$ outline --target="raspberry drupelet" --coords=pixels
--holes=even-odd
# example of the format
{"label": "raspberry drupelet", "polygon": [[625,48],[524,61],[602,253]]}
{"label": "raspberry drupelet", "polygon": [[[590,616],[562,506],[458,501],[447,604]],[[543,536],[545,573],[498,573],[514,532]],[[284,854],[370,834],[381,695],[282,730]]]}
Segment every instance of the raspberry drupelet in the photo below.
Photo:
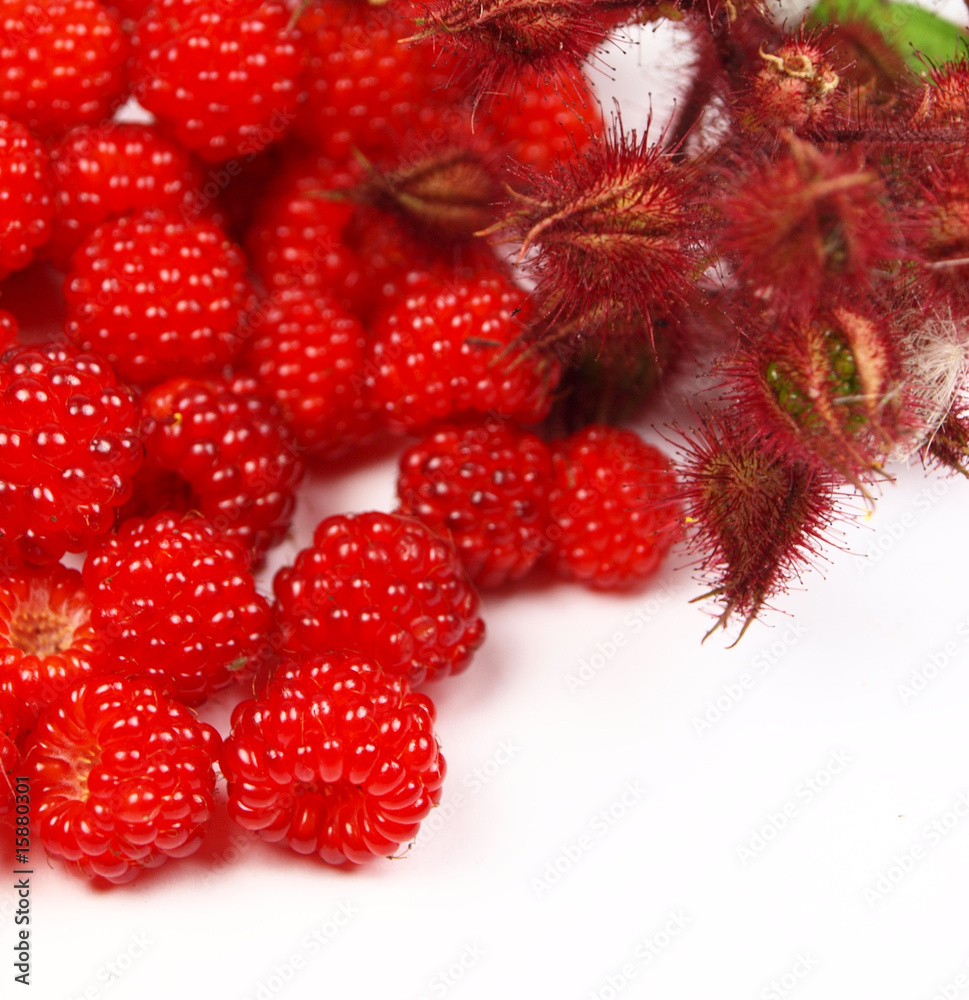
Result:
{"label": "raspberry drupelet", "polygon": [[390,856],[417,834],[421,822],[439,801],[446,766],[433,731],[435,713],[430,698],[411,692],[403,678],[389,675],[367,657],[355,653],[333,652],[282,663],[256,698],[242,702],[233,713],[232,731],[223,748],[221,766],[228,783],[230,816],[269,842],[285,841],[298,854],[316,854],[329,864],[362,863],[375,856]]}
{"label": "raspberry drupelet", "polygon": [[50,855],[64,859],[72,872],[118,884],[132,881],[145,869],[157,867],[172,858],[184,858],[197,851],[214,811],[215,774],[213,768],[221,742],[214,728],[198,721],[189,709],[163,695],[150,679],[107,676],[77,683],[43,713],[25,747],[24,771],[30,778],[40,839]]}
{"label": "raspberry drupelet", "polygon": [[451,544],[414,519],[392,514],[371,512],[325,518],[316,528],[312,545],[299,553],[293,566],[281,569],[274,578],[275,612],[285,654],[310,655],[332,650],[352,650],[374,658],[388,674],[404,676],[413,686],[463,671],[484,638],[484,623],[478,615],[479,598]]}

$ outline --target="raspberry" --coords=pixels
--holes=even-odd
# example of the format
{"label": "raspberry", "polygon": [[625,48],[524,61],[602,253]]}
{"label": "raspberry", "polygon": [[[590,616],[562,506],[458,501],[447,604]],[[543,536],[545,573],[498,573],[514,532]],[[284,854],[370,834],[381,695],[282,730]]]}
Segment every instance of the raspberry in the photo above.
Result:
{"label": "raspberry", "polygon": [[301,158],[289,162],[273,181],[257,209],[245,241],[253,269],[270,289],[284,289],[297,285],[328,294],[356,314],[363,310],[373,293],[365,280],[366,265],[346,243],[345,230],[355,210],[349,202],[328,197],[326,193],[353,185],[356,173],[334,168],[327,160]]}
{"label": "raspberry", "polygon": [[[249,378],[239,377],[234,379],[172,379],[152,389],[143,397],[147,473],[157,487],[157,477],[162,470],[175,474],[174,482],[191,491],[190,506],[212,522],[220,532],[241,542],[252,554],[255,563],[287,533],[295,503],[295,491],[304,469],[295,451],[293,439],[278,410]],[[143,513],[156,513],[144,502],[154,500],[167,507],[168,496],[141,494]]]}
{"label": "raspberry", "polygon": [[91,626],[91,605],[81,574],[56,563],[49,568],[20,571],[0,579],[0,691],[8,693],[22,705],[25,717],[33,721],[42,709],[74,683],[103,669],[103,646]]}
{"label": "raspberry", "polygon": [[240,543],[220,536],[210,522],[198,516],[163,513],[149,519],[132,519],[88,553],[83,572],[92,600],[94,626],[117,661],[117,670],[132,674],[149,674],[184,704],[197,705],[214,692],[230,685],[242,670],[253,669],[270,617],[268,601],[256,593],[247,553]]}
{"label": "raspberry", "polygon": [[396,432],[414,432],[438,421],[476,413],[488,413],[527,424],[543,419],[551,405],[551,394],[560,373],[558,364],[522,346],[521,340],[530,311],[528,297],[508,279],[498,273],[484,272],[470,279],[456,278],[449,283],[434,277],[413,290],[375,321],[368,380],[387,427]]}
{"label": "raspberry", "polygon": [[245,310],[250,306],[252,293],[245,275],[244,255],[215,224],[206,221],[182,222],[175,214],[152,210],[110,221],[94,230],[76,252],[64,286],[68,309],[67,336],[82,349],[100,351],[115,365],[119,374],[133,384],[148,385],[176,375],[201,374],[229,363],[243,345],[237,334]]}
{"label": "raspberry", "polygon": [[485,135],[495,145],[504,148],[508,156],[519,164],[541,173],[548,173],[556,163],[570,155],[582,155],[603,132],[602,117],[592,91],[582,77],[545,80],[534,72],[525,72],[504,92],[488,97],[474,117],[475,132]]}
{"label": "raspberry", "polygon": [[111,676],[79,683],[64,694],[41,717],[27,745],[24,770],[31,778],[40,838],[50,855],[63,858],[73,872],[119,884],[135,879],[145,869],[157,867],[170,858],[184,858],[197,851],[213,813],[215,779],[213,764],[221,742],[214,728],[199,722],[190,710],[161,694],[149,679]]}
{"label": "raspberry", "polygon": [[60,269],[66,269],[77,246],[101,223],[128,213],[152,209],[175,210],[186,203],[189,196],[201,184],[201,175],[188,153],[163,136],[152,126],[108,122],[95,126],[79,126],[51,146],[51,161],[54,175],[56,210],[51,239],[44,252]]}
{"label": "raspberry", "polygon": [[389,673],[403,676],[413,685],[463,671],[484,637],[484,622],[477,616],[478,596],[463,570],[454,548],[418,521],[398,515],[371,512],[325,518],[315,529],[313,545],[299,552],[293,566],[281,569],[274,578],[275,610],[285,652],[295,655],[313,655],[330,650],[351,650],[373,658]]}
{"label": "raspberry", "polygon": [[448,68],[435,68],[435,52],[429,43],[403,44],[399,41],[413,34],[413,24],[389,4],[374,5],[352,0],[329,0],[324,4],[313,5],[299,21],[307,40],[308,56],[302,83],[308,97],[298,114],[293,131],[336,161],[346,161],[354,148],[371,158],[394,153],[402,140],[411,135],[429,132],[444,108],[451,107],[454,98],[437,93],[448,78]]}
{"label": "raspberry", "polygon": [[546,545],[551,459],[547,446],[537,437],[509,425],[492,423],[439,427],[434,434],[409,448],[401,457],[398,482],[399,512],[416,518],[452,540],[471,579],[480,587],[492,587],[524,577],[537,562]]}
{"label": "raspberry", "polygon": [[354,653],[334,652],[282,664],[257,699],[242,702],[232,715],[232,733],[224,745],[221,764],[228,783],[230,816],[271,843],[285,840],[296,853],[317,855],[328,864],[361,863],[375,856],[389,856],[417,834],[420,823],[440,800],[445,764],[432,728],[436,712],[427,696],[411,693],[403,678],[386,675],[374,662]]}
{"label": "raspberry", "polygon": [[257,309],[246,361],[263,385],[273,393],[301,447],[319,459],[332,459],[364,443],[373,435],[377,418],[364,386],[364,367],[367,339],[361,323],[329,299],[299,286],[276,294],[262,309]]}
{"label": "raspberry", "polygon": [[97,0],[46,0],[42,4],[23,0],[0,0],[0,110],[14,117],[40,136],[48,138],[79,124],[93,124],[106,120],[124,100],[126,85],[125,68],[129,50],[127,39],[120,25]]}
{"label": "raspberry", "polygon": [[209,162],[221,162],[237,156],[255,154],[284,135],[294,116],[300,93],[298,79],[303,60],[299,32],[287,30],[291,14],[284,3],[237,0],[227,4],[221,0],[157,0],[138,23],[131,40],[134,53],[133,87],[136,98],[187,148]]}
{"label": "raspberry", "polygon": [[552,562],[558,575],[600,589],[632,587],[654,575],[680,530],[680,510],[675,498],[678,485],[667,457],[631,432],[600,425],[592,425],[553,447],[553,481],[550,496],[551,517],[557,529],[548,536],[553,539]]}
{"label": "raspberry", "polygon": [[0,359],[0,562],[43,564],[55,562],[67,551],[83,551],[92,540],[113,528],[116,508],[129,498],[132,478],[142,461],[143,451],[138,435],[138,411],[129,389],[119,385],[109,363],[93,355],[81,353],[68,345],[12,347]]}
{"label": "raspberry", "polygon": [[50,221],[54,211],[49,159],[44,146],[21,124],[0,113],[0,279],[27,266],[33,258],[35,251],[50,238]]}
{"label": "raspberry", "polygon": [[20,716],[16,700],[0,689],[0,824],[13,812],[14,802],[14,780],[19,775],[21,758],[17,743],[21,733]]}

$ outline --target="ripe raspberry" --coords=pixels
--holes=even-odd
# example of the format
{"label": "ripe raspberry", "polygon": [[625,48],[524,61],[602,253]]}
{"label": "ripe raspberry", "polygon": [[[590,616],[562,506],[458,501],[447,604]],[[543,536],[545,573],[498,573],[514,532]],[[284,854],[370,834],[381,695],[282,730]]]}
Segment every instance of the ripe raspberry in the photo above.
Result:
{"label": "ripe raspberry", "polygon": [[349,202],[328,197],[329,192],[352,186],[357,181],[357,173],[337,168],[327,161],[315,158],[291,160],[274,179],[256,211],[245,241],[252,267],[269,289],[284,289],[298,285],[327,294],[356,314],[365,308],[373,292],[365,279],[365,264],[346,242],[345,231],[355,210]]}
{"label": "ripe raspberry", "polygon": [[547,446],[538,437],[506,424],[475,424],[439,427],[434,434],[409,448],[401,457],[398,482],[399,512],[417,518],[453,542],[471,579],[480,587],[492,587],[526,576],[545,549],[548,523],[548,493],[551,477],[551,458]]}
{"label": "ripe raspberry", "polygon": [[280,569],[274,580],[276,622],[281,627],[284,652],[295,656],[314,655],[331,650],[351,650],[373,658],[389,673],[405,677],[413,685],[463,671],[484,637],[484,623],[477,615],[479,598],[463,570],[455,549],[419,521],[397,515],[370,512],[353,515],[336,515],[323,520],[315,530],[313,544],[299,553],[293,566]]}
{"label": "ripe raspberry", "polygon": [[250,306],[252,293],[245,275],[244,255],[215,224],[200,220],[186,224],[175,214],[152,210],[110,221],[95,229],[76,252],[64,286],[68,309],[67,337],[84,350],[97,350],[113,362],[121,376],[136,385],[148,385],[176,375],[201,374],[229,363],[243,345],[237,334],[244,311]]}
{"label": "ripe raspberry", "polygon": [[51,137],[78,124],[94,124],[108,119],[125,98],[128,41],[120,25],[97,0],[46,0],[42,4],[23,0],[0,0],[0,110],[15,118],[41,137]]}
{"label": "ripe raspberry", "polygon": [[328,298],[300,286],[281,291],[257,310],[245,364],[274,396],[302,448],[318,459],[332,459],[366,442],[374,433],[377,415],[365,389],[364,366],[368,341],[361,323]]}
{"label": "ripe raspberry", "polygon": [[214,728],[199,722],[190,710],[161,694],[149,679],[112,676],[78,683],[42,714],[25,750],[25,773],[30,776],[42,843],[50,854],[64,859],[73,872],[119,884],[135,879],[143,869],[157,867],[170,858],[184,858],[197,851],[213,813],[215,779],[213,764],[221,742]]}
{"label": "ripe raspberry", "polygon": [[44,251],[57,267],[66,270],[75,249],[99,224],[127,213],[151,209],[178,210],[201,183],[201,172],[185,151],[163,136],[153,126],[108,122],[93,126],[79,126],[51,146],[56,211],[51,239]]}
{"label": "ripe raspberry", "polygon": [[[221,533],[237,540],[252,553],[254,564],[287,533],[295,503],[295,491],[304,471],[294,441],[279,412],[251,378],[239,377],[232,379],[172,379],[147,392],[143,398],[147,473],[157,487],[157,477],[162,470],[176,474],[175,482],[191,491],[190,506],[214,524]],[[140,493],[141,513],[147,515],[169,506],[167,496]]]}
{"label": "ripe raspberry", "polygon": [[680,531],[680,509],[675,500],[677,484],[670,464],[664,455],[631,432],[593,424],[552,448],[553,480],[550,496],[551,517],[558,530],[549,534],[553,541],[552,560],[555,571],[563,578],[576,580],[600,590],[636,586],[654,574]]}
{"label": "ripe raspberry", "polygon": [[474,117],[475,132],[488,139],[516,162],[541,174],[549,173],[556,164],[569,155],[582,155],[597,138],[601,142],[603,131],[602,116],[594,95],[583,77],[566,77],[544,80],[534,72],[526,71],[501,93],[483,100]]}
{"label": "ripe raspberry", "polygon": [[527,295],[501,274],[488,271],[470,279],[457,278],[449,283],[436,278],[423,283],[375,321],[368,378],[376,405],[381,409],[386,426],[394,432],[413,432],[438,421],[474,413],[488,413],[527,424],[543,419],[551,405],[551,395],[560,373],[558,364],[525,347],[520,340],[531,312]]}
{"label": "ripe raspberry", "polygon": [[8,693],[20,703],[25,717],[32,722],[41,710],[74,683],[103,669],[103,645],[96,636],[91,624],[91,603],[79,572],[57,564],[48,568],[22,571],[0,578],[0,691]]}
{"label": "ripe raspberry", "polygon": [[18,708],[15,699],[0,690],[0,824],[13,812],[15,799],[14,792],[14,782],[20,771],[21,758],[17,743],[21,731]]}
{"label": "ripe raspberry", "polygon": [[221,162],[236,156],[255,154],[283,136],[293,119],[300,94],[298,79],[303,61],[300,33],[287,29],[291,15],[284,3],[267,0],[235,0],[230,4],[215,0],[157,0],[138,23],[131,40],[134,53],[133,87],[135,96],[185,147],[209,162]]}
{"label": "ripe raspberry", "polygon": [[427,696],[411,693],[404,679],[387,675],[374,662],[356,653],[333,652],[283,663],[257,698],[240,703],[233,714],[232,731],[224,746],[220,764],[228,782],[230,815],[241,825],[271,842],[285,840],[296,853],[317,855],[329,864],[362,863],[375,856],[389,856],[417,834],[420,823],[440,800],[445,763],[433,731],[434,708]]}
{"label": "ripe raspberry", "polygon": [[0,113],[0,281],[12,272],[26,267],[34,257],[35,251],[51,237],[50,221],[54,211],[49,158],[44,146],[21,124]]}
{"label": "ripe raspberry", "polygon": [[270,618],[269,603],[256,593],[247,552],[239,542],[219,535],[211,523],[199,516],[162,513],[150,519],[131,519],[89,552],[82,572],[92,600],[94,626],[117,661],[116,670],[131,674],[148,674],[183,704],[198,705],[214,692],[230,685],[242,671],[253,670]]}
{"label": "ripe raspberry", "polygon": [[413,33],[413,25],[392,3],[377,5],[351,0],[329,0],[324,4],[313,4],[299,22],[307,41],[308,56],[303,78],[307,99],[297,115],[294,132],[335,161],[346,161],[355,148],[371,159],[394,153],[403,139],[421,132],[428,134],[444,110],[453,106],[453,97],[442,89],[451,73],[442,56],[440,66],[435,66],[436,54],[428,43],[404,44],[400,41]]}
{"label": "ripe raspberry", "polygon": [[80,352],[68,345],[12,347],[0,359],[0,563],[41,565],[57,561],[67,551],[82,551],[98,536],[113,528],[116,509],[129,498],[132,477],[142,462],[143,450],[138,435],[138,411],[129,389],[119,385],[111,367],[102,358]]}

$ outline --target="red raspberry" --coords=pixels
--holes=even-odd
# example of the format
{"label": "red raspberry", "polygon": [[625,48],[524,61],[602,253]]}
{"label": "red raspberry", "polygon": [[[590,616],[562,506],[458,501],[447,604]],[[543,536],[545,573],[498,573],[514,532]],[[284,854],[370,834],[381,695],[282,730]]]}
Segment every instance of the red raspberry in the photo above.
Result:
{"label": "red raspberry", "polygon": [[50,222],[54,209],[49,158],[44,146],[21,124],[0,113],[0,281],[11,272],[25,268],[34,257],[35,250],[45,244],[51,235]]}
{"label": "red raspberry", "polygon": [[394,432],[413,432],[438,421],[474,413],[488,413],[527,424],[543,419],[551,405],[551,395],[560,374],[559,365],[526,348],[521,341],[531,311],[527,295],[499,273],[486,272],[469,279],[457,278],[449,283],[435,277],[418,286],[374,322],[369,377],[375,402],[381,409],[386,426]]}
{"label": "red raspberry", "polygon": [[129,498],[132,478],[144,456],[138,434],[138,411],[129,389],[119,385],[111,367],[98,356],[83,354],[68,345],[12,347],[0,359],[0,562],[42,564],[56,562],[67,551],[83,551],[92,540],[114,527],[115,510]]}
{"label": "red raspberry", "polygon": [[285,840],[296,853],[317,855],[329,864],[361,863],[373,857],[390,855],[417,834],[420,823],[439,802],[446,765],[433,731],[434,708],[427,696],[411,693],[404,679],[387,675],[374,662],[354,653],[333,652],[282,664],[258,698],[240,703],[232,715],[232,733],[224,745],[221,764],[228,783],[230,815],[241,825],[271,842]]}
{"label": "red raspberry", "polygon": [[128,41],[120,25],[97,0],[46,0],[42,4],[23,0],[0,0],[0,109],[45,138],[80,124],[93,124],[108,119],[125,98]]}
{"label": "red raspberry", "polygon": [[474,115],[475,133],[505,151],[514,161],[541,173],[548,173],[556,163],[571,156],[581,155],[603,131],[602,116],[593,93],[582,77],[543,78],[533,72],[525,72],[507,91],[484,99]]}
{"label": "red raspberry", "polygon": [[675,499],[678,485],[667,457],[631,432],[601,425],[592,425],[561,442],[553,449],[553,481],[550,497],[551,516],[557,531],[551,531],[553,567],[560,576],[600,589],[633,587],[654,574],[680,531],[680,509]]}
{"label": "red raspberry", "polygon": [[354,185],[357,178],[354,172],[335,168],[327,160],[300,158],[289,163],[274,179],[256,211],[245,241],[253,269],[270,289],[285,289],[299,285],[329,295],[356,314],[363,310],[373,293],[367,280],[365,263],[346,243],[345,231],[355,210],[348,201],[328,197],[327,193]]}
{"label": "red raspberry", "polygon": [[77,246],[101,223],[128,213],[152,209],[177,210],[201,184],[201,172],[185,151],[163,136],[153,126],[107,122],[96,126],[79,126],[51,146],[56,208],[51,239],[44,252],[60,269],[66,269]]}
{"label": "red raspberry", "polygon": [[368,339],[360,323],[331,300],[303,287],[278,292],[261,308],[257,307],[246,362],[261,382],[274,395],[300,445],[318,459],[332,459],[366,442],[375,433],[376,414],[365,388],[364,366]]}
{"label": "red raspberry", "polygon": [[439,427],[434,434],[409,448],[401,457],[397,489],[400,500],[399,512],[416,518],[452,540],[470,577],[480,587],[492,587],[524,577],[538,560],[546,546],[545,533],[548,526],[548,493],[551,477],[550,451],[542,440],[511,425],[490,423]]}
{"label": "red raspberry", "polygon": [[256,593],[247,552],[239,542],[220,536],[212,524],[200,516],[162,513],[150,519],[131,519],[89,552],[82,572],[91,596],[95,629],[117,661],[116,670],[131,674],[149,674],[183,704],[198,705],[214,692],[230,685],[242,671],[253,670],[270,620],[269,602]]}
{"label": "red raspberry", "polygon": [[21,757],[17,742],[21,735],[20,711],[16,700],[0,690],[0,826],[6,818],[14,813],[15,799],[15,781],[21,774]]}
{"label": "red raspberry", "polygon": [[453,98],[442,90],[451,73],[445,65],[436,68],[434,48],[428,43],[402,44],[401,40],[414,34],[414,24],[396,10],[393,3],[377,5],[351,0],[331,0],[311,6],[299,22],[307,40],[308,56],[302,83],[308,97],[298,114],[293,131],[336,161],[346,161],[354,148],[370,158],[393,153],[407,136],[430,132],[445,108],[453,107]]}
{"label": "red raspberry", "polygon": [[255,0],[157,0],[136,26],[132,39],[134,54],[133,86],[136,98],[186,147],[208,162],[220,162],[238,156],[257,153],[282,137],[293,120],[300,93],[298,81],[303,59],[300,33],[287,30],[291,15],[285,3]]}
{"label": "red raspberry", "polygon": [[96,636],[91,624],[91,603],[79,572],[57,564],[48,568],[22,571],[0,578],[0,691],[10,693],[24,709],[24,717],[32,722],[41,710],[74,683],[103,669],[103,645]]}
{"label": "red raspberry", "polygon": [[161,694],[149,679],[109,677],[81,682],[69,690],[42,715],[26,747],[24,769],[30,778],[41,840],[49,854],[65,859],[73,872],[119,884],[135,879],[143,869],[157,867],[170,858],[186,858],[198,849],[213,813],[215,778],[213,764],[221,742],[214,728],[199,722],[189,709]]}
{"label": "red raspberry", "polygon": [[[143,397],[147,472],[156,487],[160,470],[176,474],[176,481],[191,490],[190,506],[212,522],[220,532],[241,542],[253,555],[254,564],[287,533],[295,503],[295,491],[304,469],[295,451],[295,443],[276,406],[269,401],[252,379],[240,377],[233,379],[172,379],[152,389]],[[154,513],[168,505],[168,496],[141,494],[141,514]]]}
{"label": "red raspberry", "polygon": [[149,211],[108,222],[94,230],[76,252],[64,286],[68,310],[67,337],[84,350],[97,350],[111,360],[120,375],[135,385],[148,385],[176,375],[201,374],[229,363],[243,345],[237,332],[245,310],[251,305],[252,292],[245,275],[244,255],[215,224],[205,221],[183,222],[173,213]]}
{"label": "red raspberry", "polygon": [[353,515],[336,515],[323,520],[315,529],[313,545],[299,552],[293,566],[281,569],[275,576],[276,614],[286,652],[295,655],[312,655],[331,650],[351,650],[373,658],[389,673],[403,676],[413,685],[463,671],[484,637],[484,622],[477,616],[478,598],[453,547],[418,521],[397,515],[370,512]]}

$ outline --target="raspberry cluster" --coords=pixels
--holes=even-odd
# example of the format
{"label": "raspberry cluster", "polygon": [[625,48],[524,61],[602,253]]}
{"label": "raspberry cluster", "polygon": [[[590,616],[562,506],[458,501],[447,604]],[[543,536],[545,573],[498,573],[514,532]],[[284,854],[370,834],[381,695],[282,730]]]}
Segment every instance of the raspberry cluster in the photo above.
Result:
{"label": "raspberry cluster", "polygon": [[[785,27],[763,5],[677,0],[388,0],[158,0],[142,3],[0,1],[0,572],[0,822],[13,771],[33,778],[38,837],[75,872],[117,884],[198,849],[217,807],[220,774],[233,820],[262,837],[334,865],[397,853],[440,799],[445,772],[428,686],[464,671],[485,638],[482,593],[544,574],[605,591],[646,586],[684,535],[726,623],[739,617],[745,629],[814,555],[846,489],[868,495],[890,458],[917,453],[929,464],[969,473],[967,60],[937,61],[919,78],[871,23]],[[664,18],[680,22],[694,49],[693,78],[670,126],[654,141],[645,123],[605,122],[583,71],[603,43],[635,23]],[[394,446],[400,447],[397,509],[330,514],[270,582],[262,571],[267,554],[288,536],[305,473]],[[678,464],[623,424],[668,401],[674,378],[714,370],[719,398],[694,401],[698,419],[681,437]],[[237,700],[225,739],[195,715],[217,691]],[[57,302],[30,292],[39,283],[63,289]]]}

